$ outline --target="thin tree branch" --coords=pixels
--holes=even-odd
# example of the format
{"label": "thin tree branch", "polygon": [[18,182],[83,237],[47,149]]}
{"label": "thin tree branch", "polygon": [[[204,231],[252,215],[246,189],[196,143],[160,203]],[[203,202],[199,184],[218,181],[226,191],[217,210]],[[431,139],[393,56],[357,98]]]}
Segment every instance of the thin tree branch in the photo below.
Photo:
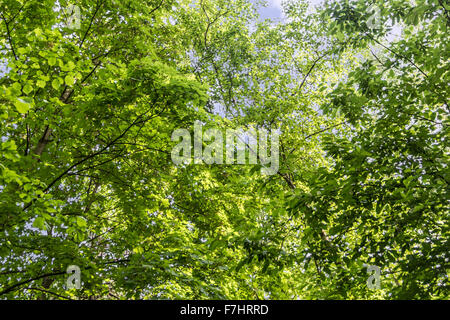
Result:
{"label": "thin tree branch", "polygon": [[79,46],[79,48],[82,48],[84,41],[85,41],[88,34],[92,26],[93,22],[94,19],[98,11],[103,4],[103,2],[97,2],[97,5],[95,11],[90,20],[90,21],[89,25],[83,37]]}
{"label": "thin tree branch", "polygon": [[42,289],[41,288],[33,287],[24,288],[27,290],[32,290],[41,291],[41,292],[50,294],[61,298],[69,300],[74,300],[69,297],[63,296],[51,291]]}
{"label": "thin tree branch", "polygon": [[11,49],[16,61],[18,60],[18,56],[17,56],[15,51],[13,42],[11,36],[10,30],[9,28],[9,24],[6,19],[3,13],[1,13],[2,18],[5,23],[6,27],[7,35],[9,44],[11,48]]}

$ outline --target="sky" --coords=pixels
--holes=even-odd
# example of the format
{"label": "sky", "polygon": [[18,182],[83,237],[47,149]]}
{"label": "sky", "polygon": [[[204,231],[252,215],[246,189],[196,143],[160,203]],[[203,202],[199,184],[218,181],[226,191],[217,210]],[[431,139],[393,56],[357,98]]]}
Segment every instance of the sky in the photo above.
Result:
{"label": "sky", "polygon": [[[268,6],[264,8],[261,8],[258,10],[260,14],[262,19],[268,19],[266,18],[275,19],[279,19],[283,18],[282,9],[281,10],[282,6],[281,7],[282,0],[267,0],[268,4]],[[322,0],[309,0],[308,2],[312,4],[312,5],[316,5],[322,2]]]}
{"label": "sky", "polygon": [[262,19],[266,19],[268,18],[273,19],[282,18],[281,1],[282,0],[268,0],[268,6],[266,7],[262,7],[258,10],[260,14]]}

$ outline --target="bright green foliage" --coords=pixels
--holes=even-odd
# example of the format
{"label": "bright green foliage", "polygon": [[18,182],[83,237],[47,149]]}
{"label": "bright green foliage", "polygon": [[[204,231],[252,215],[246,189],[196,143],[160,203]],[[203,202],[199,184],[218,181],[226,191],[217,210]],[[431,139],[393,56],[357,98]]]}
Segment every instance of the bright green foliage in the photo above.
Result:
{"label": "bright green foliage", "polygon": [[[0,82],[0,299],[90,299],[186,299],[261,299],[448,298],[449,235],[448,210],[448,159],[449,7],[441,1],[379,1],[383,23],[402,23],[400,40],[385,41],[389,28],[368,29],[365,1],[332,1],[316,13],[310,12],[306,1],[285,1],[286,20],[281,24],[258,20],[255,0],[158,0],[152,1],[78,0],[81,16],[79,28],[67,24],[67,1],[1,0],[0,50],[5,66]],[[255,127],[280,130],[280,168],[275,176],[260,175],[260,165],[174,165],[171,159],[171,132],[180,128],[192,129],[196,119],[211,128]],[[368,290],[366,265],[377,265],[382,269],[381,290]],[[66,269],[71,264],[81,268],[82,289],[66,289]]]}
{"label": "bright green foliage", "polygon": [[[363,1],[351,2],[335,2],[323,15],[332,19],[330,35],[341,29],[347,46],[355,48],[372,47],[360,66],[351,72],[347,81],[340,83],[330,96],[332,103],[324,108],[327,113],[336,108],[346,114],[346,120],[353,128],[347,136],[326,135],[323,139],[325,150],[333,159],[333,168],[320,169],[311,180],[309,192],[298,197],[292,210],[306,219],[311,227],[311,243],[315,251],[320,253],[323,271],[331,278],[336,291],[332,297],[363,297],[367,292],[363,281],[368,277],[361,268],[363,264],[379,266],[382,270],[382,297],[407,299],[418,298],[448,298],[449,232],[448,182],[450,178],[448,168],[448,131],[449,61],[448,10],[438,1],[416,1],[416,6],[403,1],[378,1],[386,26],[377,30],[368,30],[359,17],[365,6]],[[400,22],[402,38],[390,42],[386,42],[388,21]],[[323,233],[329,241],[323,242]]]}

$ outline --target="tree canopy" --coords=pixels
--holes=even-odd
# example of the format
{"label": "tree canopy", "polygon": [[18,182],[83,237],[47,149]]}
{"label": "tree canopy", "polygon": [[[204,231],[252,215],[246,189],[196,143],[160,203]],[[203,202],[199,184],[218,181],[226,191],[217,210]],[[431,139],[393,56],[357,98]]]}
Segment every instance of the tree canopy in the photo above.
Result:
{"label": "tree canopy", "polygon": [[[315,8],[305,0],[283,1],[284,18],[278,22],[260,19],[258,9],[264,1],[234,0],[82,0],[73,3],[64,0],[0,0],[0,139],[0,299],[449,299],[449,186],[448,98],[450,91],[450,4],[444,0],[325,1]],[[182,128],[192,131],[197,120],[205,129],[257,128],[279,133],[279,167],[275,175],[261,175],[261,164],[174,164],[170,155],[177,142],[172,140],[173,131]],[[66,269],[73,264],[81,269],[81,288],[68,288]],[[368,288],[367,266],[378,266],[381,271],[379,290]]]}

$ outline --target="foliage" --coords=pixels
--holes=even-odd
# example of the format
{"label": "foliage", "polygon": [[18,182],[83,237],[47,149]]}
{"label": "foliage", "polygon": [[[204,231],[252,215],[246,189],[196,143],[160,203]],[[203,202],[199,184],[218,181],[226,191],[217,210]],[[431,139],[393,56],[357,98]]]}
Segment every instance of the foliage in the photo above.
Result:
{"label": "foliage", "polygon": [[[67,24],[68,1],[1,0],[0,50],[5,65],[0,82],[0,298],[6,299],[301,299],[448,298],[449,234],[448,211],[448,172],[449,8],[444,1],[375,1],[381,10],[382,22],[378,29],[369,28],[366,1],[331,1],[312,13],[306,1],[284,1],[285,20],[281,23],[260,20],[257,13],[259,2],[242,0],[162,0],[146,1],[84,0],[77,2],[82,17],[79,29]],[[275,176],[260,175],[259,165],[176,165],[171,162],[172,132],[180,128],[192,129],[195,120],[203,121],[205,127],[232,128],[253,126],[280,131],[280,168]],[[366,264],[382,268],[381,291],[368,290]],[[82,289],[68,289],[66,269],[71,264],[81,268]],[[400,38],[386,41],[397,22]]]}

